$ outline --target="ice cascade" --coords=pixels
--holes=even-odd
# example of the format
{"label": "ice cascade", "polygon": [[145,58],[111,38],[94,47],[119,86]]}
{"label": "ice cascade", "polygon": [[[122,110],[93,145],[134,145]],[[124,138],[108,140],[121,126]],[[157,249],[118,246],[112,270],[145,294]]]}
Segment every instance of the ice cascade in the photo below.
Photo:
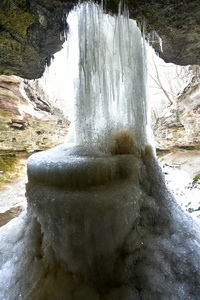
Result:
{"label": "ice cascade", "polygon": [[28,208],[27,213],[12,221],[0,229],[1,240],[0,249],[0,298],[8,300],[18,299],[33,300],[37,299],[58,300],[139,300],[200,299],[200,249],[199,226],[177,205],[173,196],[166,186],[164,178],[152,148],[149,144],[146,83],[146,54],[145,43],[135,22],[128,19],[128,12],[112,17],[103,13],[103,8],[90,2],[78,6],[72,13],[75,18],[71,27],[77,27],[77,36],[74,32],[69,39],[69,48],[73,44],[71,39],[75,38],[79,52],[78,76],[75,82],[75,101],[74,134],[71,130],[71,139],[74,143],[68,143],[47,151],[32,155],[28,162],[28,177],[27,192]]}
{"label": "ice cascade", "polygon": [[95,6],[89,4],[79,11],[78,16],[79,63],[79,78],[78,87],[76,95],[76,115],[75,120],[76,144],[85,144],[89,147],[96,145],[104,151],[109,153],[115,145],[118,133],[125,131],[130,133],[129,138],[134,141],[135,145],[138,149],[144,147],[147,141],[147,137],[146,130],[147,126],[146,103],[146,76],[145,47],[144,42],[141,37],[140,29],[136,26],[136,22],[128,19],[128,12],[126,16],[110,17],[109,15],[105,15],[102,10]]}

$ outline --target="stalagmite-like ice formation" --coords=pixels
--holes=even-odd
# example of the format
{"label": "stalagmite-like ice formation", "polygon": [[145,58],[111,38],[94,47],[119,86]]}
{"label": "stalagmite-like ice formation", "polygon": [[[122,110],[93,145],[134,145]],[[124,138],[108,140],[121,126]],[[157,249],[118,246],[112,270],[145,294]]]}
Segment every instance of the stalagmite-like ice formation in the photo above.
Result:
{"label": "stalagmite-like ice formation", "polygon": [[146,90],[145,46],[135,22],[128,20],[128,16],[112,17],[104,14],[100,6],[90,3],[85,3],[76,9],[78,24],[79,52],[79,72],[75,87],[76,91],[75,128],[75,144],[65,145],[31,156],[28,163],[28,172],[29,182],[27,186],[28,212],[17,220],[10,222],[0,230],[1,237],[0,256],[1,267],[0,276],[0,298],[8,300],[18,299],[111,300],[200,299],[200,250],[199,227],[191,218],[182,211],[168,189],[152,148],[148,143],[148,135]]}

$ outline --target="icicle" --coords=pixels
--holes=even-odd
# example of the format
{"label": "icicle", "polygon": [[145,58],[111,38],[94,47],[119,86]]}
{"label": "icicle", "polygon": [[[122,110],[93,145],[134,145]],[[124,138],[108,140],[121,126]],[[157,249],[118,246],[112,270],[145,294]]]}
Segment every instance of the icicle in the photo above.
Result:
{"label": "icicle", "polygon": [[147,123],[145,109],[146,111],[146,70],[144,66],[146,63],[143,58],[143,54],[145,45],[135,21],[129,20],[127,10],[122,16],[120,7],[118,17],[112,17],[103,14],[102,7],[91,3],[85,3],[78,14],[79,60],[79,76],[78,81],[79,87],[76,95],[77,107],[77,114],[75,126],[77,133],[77,145],[85,144],[92,145],[108,153],[112,152],[112,146],[115,141],[114,135],[120,130],[126,131],[136,140],[136,144],[140,147],[144,147],[147,141],[146,128]]}

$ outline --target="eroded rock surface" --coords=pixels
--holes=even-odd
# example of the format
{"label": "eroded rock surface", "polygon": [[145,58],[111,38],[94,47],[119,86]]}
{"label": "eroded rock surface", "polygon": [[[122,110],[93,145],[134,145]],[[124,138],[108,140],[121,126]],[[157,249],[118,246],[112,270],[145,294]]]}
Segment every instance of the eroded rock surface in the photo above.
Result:
{"label": "eroded rock surface", "polygon": [[200,135],[199,131],[200,125],[200,107],[199,96],[200,92],[199,77],[193,77],[191,82],[189,83],[178,97],[176,105],[173,105],[164,111],[166,112],[158,118],[156,123],[153,125],[153,129],[155,137],[157,144],[157,148],[164,150],[169,150],[173,148],[194,149],[200,149]]}
{"label": "eroded rock surface", "polygon": [[0,151],[9,152],[31,152],[48,149],[64,142],[68,130],[69,122],[59,111],[54,109],[51,105],[35,95],[30,86],[24,84],[21,78],[10,76],[1,75],[0,80]]}

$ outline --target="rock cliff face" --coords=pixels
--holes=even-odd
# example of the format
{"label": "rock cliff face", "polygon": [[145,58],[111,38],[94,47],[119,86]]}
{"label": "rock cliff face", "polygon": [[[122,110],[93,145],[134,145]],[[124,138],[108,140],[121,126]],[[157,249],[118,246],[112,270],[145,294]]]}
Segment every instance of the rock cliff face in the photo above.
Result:
{"label": "rock cliff face", "polygon": [[0,152],[31,152],[48,149],[64,142],[68,130],[69,122],[62,114],[62,113],[55,109],[49,104],[38,97],[27,83],[25,84],[22,79],[14,76],[8,76],[2,75],[0,78]]}
{"label": "rock cliff face", "polygon": [[177,98],[177,101],[175,105],[170,106],[165,110],[165,114],[161,115],[153,125],[153,129],[158,149],[167,150],[172,150],[173,148],[192,149],[200,149],[200,135],[199,131],[200,125],[200,103],[199,99],[200,91],[199,76],[193,76],[187,86],[183,90]]}
{"label": "rock cliff face", "polygon": [[[78,2],[75,0],[68,1],[64,0],[33,0],[29,1],[23,0],[9,0],[0,3],[0,29],[1,33],[0,46],[0,73],[9,75],[14,74],[26,78],[37,78],[41,76],[44,70],[45,63],[48,64],[52,55],[61,49],[67,29],[67,25],[64,17],[73,7]],[[152,43],[155,49],[166,62],[172,62],[180,65],[199,64],[200,58],[200,44],[199,40],[200,28],[200,9],[199,2],[186,0],[181,1],[169,0],[143,0],[139,1],[131,0],[125,0],[125,4],[129,7],[130,17],[140,22],[146,21],[146,35],[154,37]],[[106,8],[107,12],[118,13],[118,1],[108,0]],[[163,41],[162,49],[161,50],[159,40],[155,31],[156,31]]]}

